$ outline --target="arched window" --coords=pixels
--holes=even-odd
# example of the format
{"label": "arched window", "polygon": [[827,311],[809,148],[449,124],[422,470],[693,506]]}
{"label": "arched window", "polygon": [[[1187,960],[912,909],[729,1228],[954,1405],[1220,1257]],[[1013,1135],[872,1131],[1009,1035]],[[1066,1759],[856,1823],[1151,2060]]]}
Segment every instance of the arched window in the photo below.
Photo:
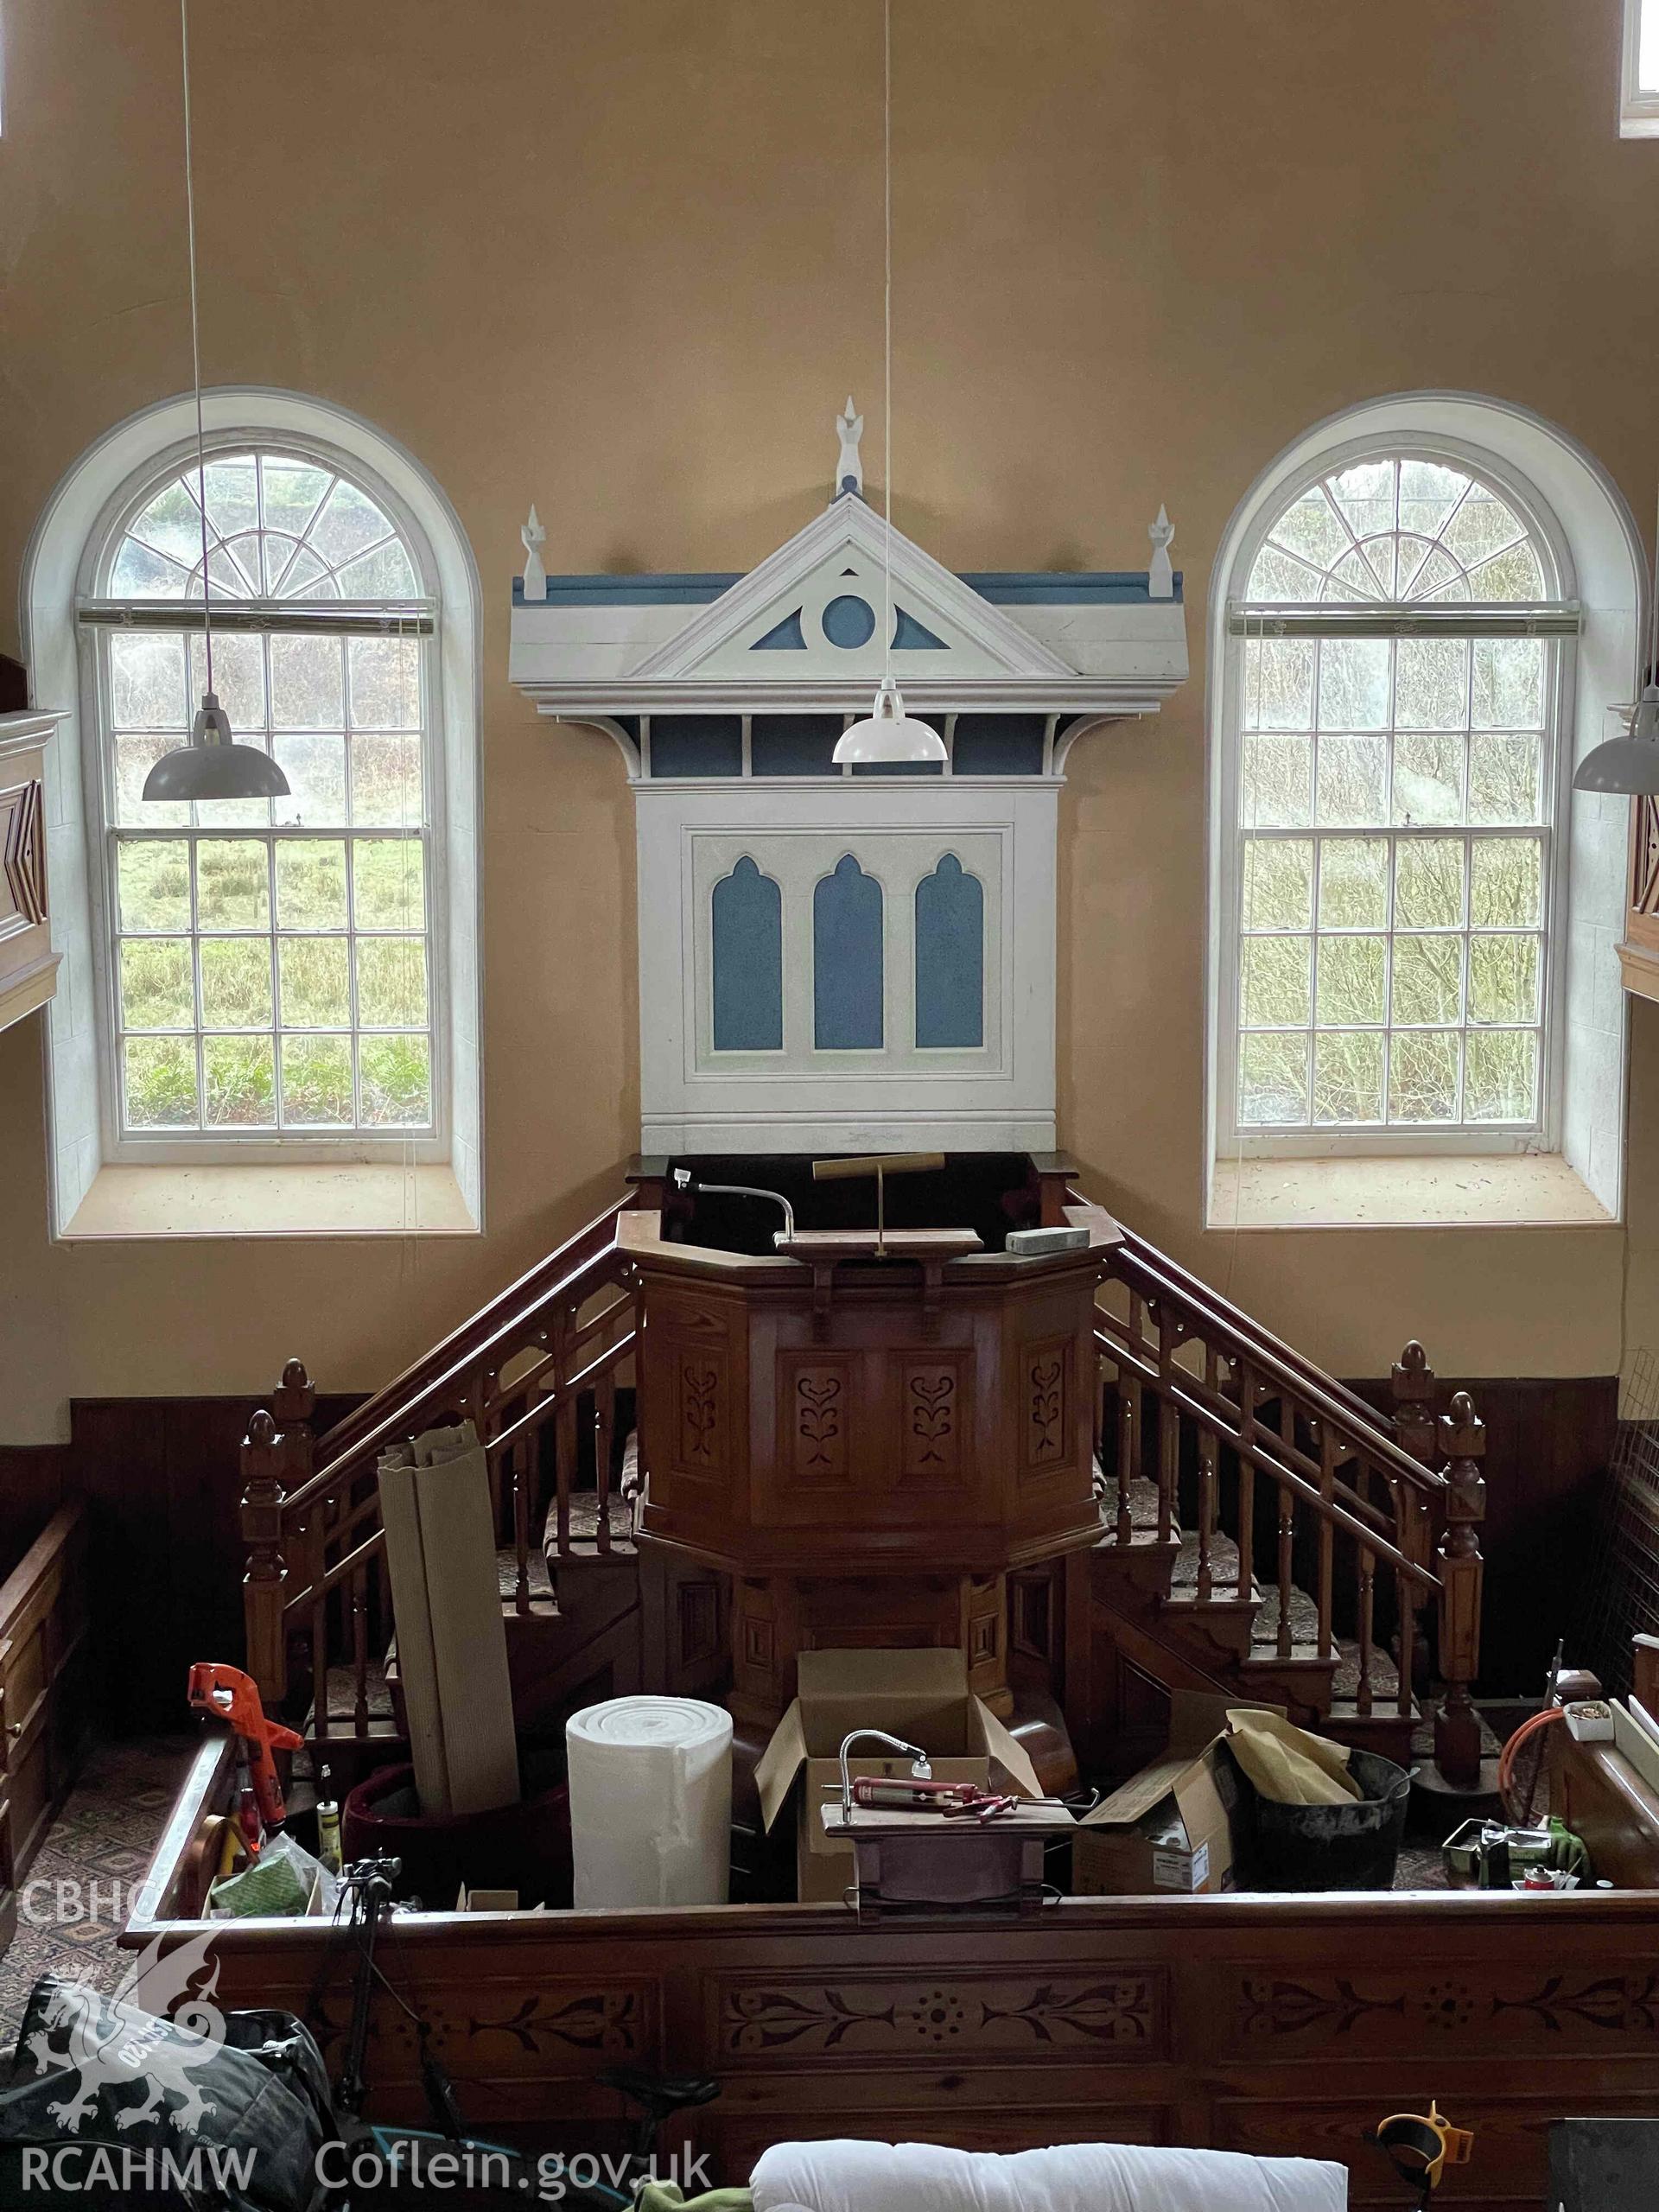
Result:
{"label": "arched window", "polygon": [[[91,561],[81,609],[100,776],[92,798],[103,861],[110,1115],[115,1141],[442,1140],[442,934],[436,912],[442,760],[435,742],[436,593],[416,531],[387,490],[321,451],[271,444],[219,446],[200,476],[194,458],[151,472],[126,495]],[[205,518],[214,683],[238,741],[275,753],[291,786],[288,798],[158,804],[141,797],[155,760],[186,741],[207,673],[202,602]]]}
{"label": "arched window", "polygon": [[1556,829],[1563,788],[1562,733],[1579,619],[1562,534],[1534,494],[1460,452],[1393,443],[1384,450],[1346,450],[1301,472],[1262,510],[1239,551],[1229,602],[1217,1115],[1218,1148],[1359,1151],[1541,1146],[1552,1142],[1556,948],[1551,925],[1562,893]]}
{"label": "arched window", "polygon": [[[482,1220],[478,902],[480,614],[477,565],[452,505],[421,462],[385,432],[328,401],[269,388],[211,388],[202,395],[206,481],[198,484],[195,399],[178,396],[124,418],[89,447],[60,480],[38,521],[22,564],[22,636],[35,696],[63,709],[55,759],[60,802],[48,826],[60,980],[48,1024],[52,1228],[61,1237],[467,1232]],[[149,764],[186,738],[207,668],[201,529],[205,511],[215,685],[238,740],[274,752],[291,787],[283,800],[168,807],[142,800]]]}

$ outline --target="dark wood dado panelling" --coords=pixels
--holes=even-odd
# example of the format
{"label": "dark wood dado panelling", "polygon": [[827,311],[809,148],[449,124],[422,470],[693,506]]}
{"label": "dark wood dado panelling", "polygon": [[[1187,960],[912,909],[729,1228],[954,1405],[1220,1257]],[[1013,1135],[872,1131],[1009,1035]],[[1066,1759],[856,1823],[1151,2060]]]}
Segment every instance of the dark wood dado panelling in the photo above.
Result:
{"label": "dark wood dado panelling", "polygon": [[[239,1449],[250,1418],[266,1396],[92,1399],[72,1402],[70,1443],[42,1447],[0,1446],[0,1530],[31,1537],[67,1497],[79,1494],[90,1503],[93,1638],[105,1721],[118,1730],[162,1731],[186,1725],[183,1687],[187,1667],[196,1657],[241,1661],[244,1645],[241,1585],[245,1552],[238,1530]],[[319,1432],[361,1402],[356,1394],[318,1400]]]}
{"label": "dark wood dado panelling", "polygon": [[[1584,1580],[1592,1563],[1605,1476],[1614,1447],[1618,1415],[1618,1378],[1440,1379],[1436,1404],[1442,1412],[1454,1391],[1467,1389],[1486,1428],[1486,1516],[1482,1535],[1485,1573],[1480,1687],[1488,1694],[1541,1691],[1558,1637],[1567,1637],[1569,1660]],[[1379,1408],[1390,1404],[1387,1382],[1363,1381],[1350,1386]]]}

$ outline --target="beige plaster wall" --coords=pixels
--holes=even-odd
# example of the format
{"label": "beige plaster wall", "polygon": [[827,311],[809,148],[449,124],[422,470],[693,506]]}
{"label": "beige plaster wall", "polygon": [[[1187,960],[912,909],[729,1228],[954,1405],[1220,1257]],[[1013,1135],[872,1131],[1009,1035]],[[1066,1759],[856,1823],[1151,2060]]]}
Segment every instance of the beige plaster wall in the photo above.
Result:
{"label": "beige plaster wall", "polygon": [[[810,515],[828,489],[831,416],[851,387],[880,454],[880,14],[874,0],[194,0],[205,371],[210,380],[293,385],[355,408],[413,448],[454,501],[486,579],[485,711],[487,1236],[457,1243],[51,1247],[46,1235],[40,1019],[0,1037],[0,1439],[50,1436],[71,1394],[257,1389],[296,1351],[328,1387],[370,1386],[601,1201],[632,1143],[636,1106],[631,814],[620,760],[601,737],[541,724],[505,681],[506,588],[530,498],[550,525],[550,566],[745,569]],[[1062,813],[1062,1132],[1123,1214],[1341,1372],[1377,1371],[1416,1332],[1446,1372],[1605,1373],[1621,1354],[1622,1229],[1211,1235],[1199,1230],[1207,564],[1232,507],[1260,467],[1311,421],[1378,391],[1433,385],[1501,393],[1555,419],[1599,455],[1642,514],[1652,501],[1659,326],[1659,147],[1614,133],[1619,0],[894,0],[896,517],[953,567],[1141,566],[1147,519],[1167,500],[1187,581],[1194,678],[1160,721],[1081,747]],[[18,564],[34,518],[61,473],[109,423],[188,381],[176,12],[171,0],[8,0],[0,189],[0,641],[14,645]],[[1630,1336],[1659,1344],[1659,1008],[1635,1022]]]}

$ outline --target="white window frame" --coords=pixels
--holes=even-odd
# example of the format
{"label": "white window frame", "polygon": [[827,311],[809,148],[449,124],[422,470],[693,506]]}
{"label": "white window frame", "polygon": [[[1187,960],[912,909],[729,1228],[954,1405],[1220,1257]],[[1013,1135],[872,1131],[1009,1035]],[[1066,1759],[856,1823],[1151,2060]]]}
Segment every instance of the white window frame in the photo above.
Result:
{"label": "white window frame", "polygon": [[[21,628],[35,697],[63,715],[48,760],[47,828],[60,987],[49,1011],[47,1067],[52,1235],[69,1237],[102,1170],[152,1168],[163,1175],[223,1160],[253,1167],[269,1160],[311,1176],[363,1162],[365,1174],[393,1166],[434,1173],[445,1162],[472,1228],[483,1225],[481,938],[480,912],[481,615],[477,565],[454,507],[425,469],[397,441],[348,410],[306,395],[265,387],[211,388],[202,404],[211,447],[313,452],[384,501],[437,606],[428,663],[427,743],[433,774],[427,811],[442,854],[429,894],[435,1126],[422,1136],[345,1131],[332,1135],[191,1133],[120,1140],[110,1113],[113,1012],[105,874],[102,721],[84,674],[100,657],[83,639],[76,606],[103,549],[145,484],[155,485],[180,454],[188,467],[196,425],[194,400],[179,395],[126,418],[91,446],[62,478],[36,524],[22,563]],[[304,1202],[297,1204],[293,1235],[353,1233],[308,1227]],[[183,1229],[138,1230],[137,1234],[194,1234]],[[453,1211],[434,1233],[454,1234]],[[406,1214],[403,1233],[424,1233]]]}
{"label": "white window frame", "polygon": [[[1531,1124],[1317,1125],[1294,1130],[1262,1130],[1237,1120],[1241,952],[1240,894],[1244,832],[1239,819],[1239,777],[1243,754],[1246,639],[1226,625],[1219,747],[1218,1014],[1216,1042],[1216,1141],[1220,1156],[1235,1159],[1511,1154],[1556,1150],[1560,1124],[1563,1048],[1557,917],[1566,912],[1567,839],[1558,832],[1569,801],[1572,749],[1561,733],[1571,730],[1576,661],[1573,639],[1554,639],[1546,718],[1542,992],[1539,1116]],[[1275,483],[1273,499],[1263,505],[1230,564],[1225,607],[1245,600],[1247,582],[1258,552],[1287,507],[1320,479],[1370,459],[1421,459],[1459,470],[1486,483],[1516,511],[1554,570],[1546,580],[1550,599],[1572,600],[1577,594],[1570,549],[1546,502],[1496,457],[1456,441],[1376,435],[1336,443]],[[1354,825],[1351,834],[1373,834],[1366,825]]]}
{"label": "white window frame", "polygon": [[[1648,566],[1643,537],[1627,502],[1602,465],[1567,432],[1529,409],[1485,394],[1431,389],[1382,394],[1309,426],[1260,470],[1222,531],[1211,573],[1207,662],[1208,765],[1205,1091],[1201,1132],[1205,1217],[1212,1228],[1238,1225],[1235,1155],[1223,1132],[1232,1124],[1218,1071],[1230,998],[1223,982],[1238,910],[1221,888],[1228,843],[1237,830],[1236,789],[1224,790],[1236,703],[1229,697],[1228,597],[1243,598],[1249,568],[1243,553],[1265,533],[1264,518],[1281,512],[1291,483],[1330,466],[1332,456],[1363,441],[1375,450],[1441,446],[1463,454],[1497,482],[1535,487],[1536,507],[1552,517],[1569,551],[1581,613],[1570,721],[1562,717],[1562,778],[1618,728],[1616,712],[1627,708],[1646,623]],[[1625,931],[1630,803],[1618,796],[1575,791],[1555,825],[1567,891],[1554,914],[1564,1067],[1558,1155],[1540,1160],[1541,1173],[1572,1173],[1600,1214],[1620,1219],[1624,1204],[1627,1014],[1617,952]],[[1351,1159],[1330,1162],[1332,1173],[1351,1179],[1317,1219],[1336,1228],[1387,1218],[1384,1207],[1349,1197],[1365,1169]],[[1254,1226],[1307,1226],[1307,1212],[1288,1188],[1281,1199],[1264,1192]],[[1492,1219],[1478,1192],[1465,1217],[1472,1226]],[[1433,1218],[1455,1219],[1440,1197]]]}
{"label": "white window frame", "polygon": [[1659,86],[1645,87],[1641,83],[1640,60],[1644,10],[1659,16],[1659,0],[1624,0],[1621,60],[1619,136],[1630,138],[1659,137]]}
{"label": "white window frame", "polygon": [[[264,1128],[129,1133],[122,1124],[115,852],[124,826],[115,820],[108,627],[81,622],[79,626],[84,787],[87,803],[99,1019],[101,1133],[104,1159],[111,1165],[262,1165],[402,1161],[428,1165],[449,1159],[449,1035],[442,620],[422,647],[424,885],[432,1118],[429,1125],[409,1128],[287,1131]],[[418,524],[393,492],[353,455],[322,440],[217,432],[206,440],[207,459],[254,450],[314,461],[359,485],[388,514],[416,571],[419,593],[442,612],[431,551]],[[195,443],[190,437],[162,454],[111,501],[86,546],[78,599],[114,604],[105,581],[127,529],[157,492],[195,466]],[[210,829],[157,833],[193,837],[221,834]],[[308,828],[275,835],[325,836],[333,829]],[[258,838],[270,831],[224,832]]]}

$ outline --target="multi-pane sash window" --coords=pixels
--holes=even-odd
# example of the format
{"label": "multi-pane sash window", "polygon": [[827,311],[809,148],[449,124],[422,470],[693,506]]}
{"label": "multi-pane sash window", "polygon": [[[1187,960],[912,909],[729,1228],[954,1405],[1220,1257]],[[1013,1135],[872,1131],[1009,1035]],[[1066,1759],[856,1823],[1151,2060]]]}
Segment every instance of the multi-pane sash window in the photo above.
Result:
{"label": "multi-pane sash window", "polygon": [[1332,1136],[1539,1130],[1547,1111],[1546,1028],[1558,640],[1577,628],[1577,610],[1549,597],[1555,580],[1548,547],[1508,497],[1464,469],[1437,460],[1387,455],[1319,477],[1286,506],[1266,536],[1228,626],[1238,644],[1235,1014],[1227,1086],[1239,1136]]}
{"label": "multi-pane sash window", "polygon": [[432,1135],[435,1124],[430,920],[427,638],[433,626],[408,543],[378,499],[318,459],[270,450],[212,457],[204,474],[215,685],[238,741],[274,752],[290,784],[289,798],[181,804],[142,800],[144,776],[160,754],[186,741],[204,679],[202,507],[194,465],[144,496],[105,557],[101,596],[82,602],[81,619],[96,652],[102,744],[116,1135],[127,1139]]}

